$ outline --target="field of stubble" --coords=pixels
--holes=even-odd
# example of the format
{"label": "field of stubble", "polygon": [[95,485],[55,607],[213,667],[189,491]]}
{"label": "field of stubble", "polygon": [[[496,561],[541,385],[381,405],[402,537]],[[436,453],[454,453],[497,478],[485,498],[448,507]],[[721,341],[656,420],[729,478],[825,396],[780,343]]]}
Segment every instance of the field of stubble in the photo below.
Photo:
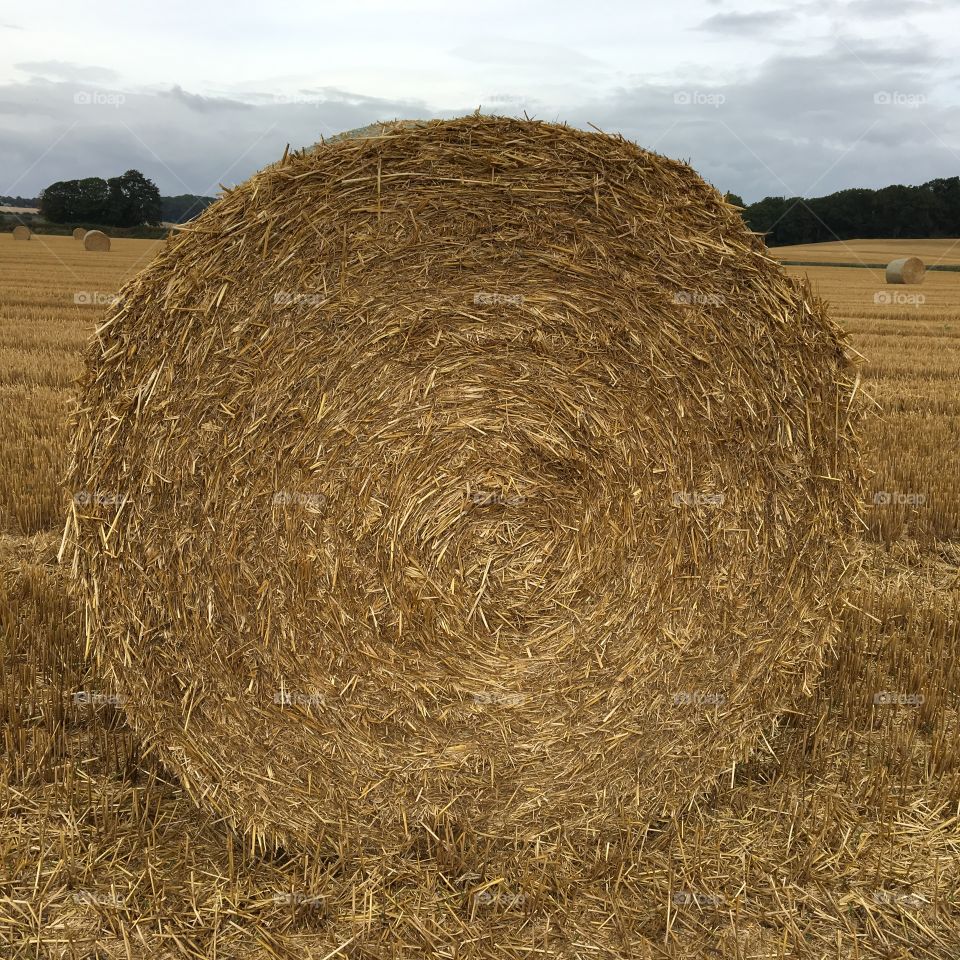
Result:
{"label": "field of stubble", "polygon": [[[945,958],[960,956],[960,578],[960,273],[930,273],[922,287],[886,287],[881,270],[789,267],[809,277],[863,357],[863,390],[877,405],[864,427],[869,493],[864,511],[863,568],[845,612],[843,637],[814,697],[772,730],[766,748],[678,821],[658,825],[649,835],[649,855],[623,876],[615,915],[606,915],[604,891],[587,890],[571,930],[538,931],[539,943],[566,943],[562,949],[529,949],[539,919],[532,903],[507,917],[475,916],[477,904],[464,904],[449,870],[426,858],[392,866],[259,856],[191,803],[160,766],[143,754],[109,697],[83,694],[102,690],[56,560],[69,493],[59,485],[66,466],[68,402],[84,344],[120,283],[148,262],[158,243],[116,239],[109,254],[87,253],[71,238],[41,237],[16,244],[7,233],[0,238],[0,718],[4,754],[0,783],[0,956],[7,958],[178,958],[607,957],[606,928],[636,931],[636,957]],[[861,255],[872,263],[916,252],[931,261],[956,262],[950,241],[922,241],[920,247],[875,240]],[[786,259],[834,259],[810,246],[775,252]],[[444,935],[475,919],[472,941]]]}

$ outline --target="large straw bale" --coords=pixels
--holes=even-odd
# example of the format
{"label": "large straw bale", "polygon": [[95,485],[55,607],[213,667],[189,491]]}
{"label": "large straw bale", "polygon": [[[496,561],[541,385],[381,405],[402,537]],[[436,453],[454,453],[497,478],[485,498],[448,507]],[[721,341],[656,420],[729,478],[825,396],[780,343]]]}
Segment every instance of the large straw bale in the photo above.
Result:
{"label": "large straw bale", "polygon": [[23,224],[19,224],[12,229],[13,239],[19,241],[27,241],[31,240],[32,232],[29,227]]}
{"label": "large straw bale", "polygon": [[690,169],[618,138],[539,122],[477,117],[393,127],[286,156],[213,204],[125,289],[91,344],[78,412],[68,535],[91,644],[137,729],[197,798],[259,838],[307,844],[324,851],[455,851],[459,871],[514,877],[513,890],[539,877],[579,876],[614,855],[636,864],[650,824],[682,808],[751,753],[775,716],[811,691],[832,638],[857,493],[851,376],[842,338],[806,285],[786,277],[734,210]]}

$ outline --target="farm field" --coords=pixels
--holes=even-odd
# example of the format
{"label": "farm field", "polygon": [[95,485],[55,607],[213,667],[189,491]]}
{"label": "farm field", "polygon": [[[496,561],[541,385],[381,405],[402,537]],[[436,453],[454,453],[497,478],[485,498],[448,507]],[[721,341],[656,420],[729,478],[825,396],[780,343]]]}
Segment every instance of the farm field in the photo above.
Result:
{"label": "farm field", "polygon": [[[540,932],[580,943],[576,957],[608,957],[604,931],[612,925],[645,931],[635,957],[945,958],[960,955],[960,448],[960,273],[930,273],[921,287],[888,287],[878,270],[786,267],[793,276],[807,276],[863,358],[861,391],[874,410],[863,425],[867,482],[861,568],[832,663],[803,709],[771,726],[768,748],[681,818],[651,830],[647,859],[624,867],[621,916],[600,915],[601,892],[581,889],[571,903],[568,931]],[[161,242],[115,239],[110,253],[89,253],[69,237],[42,236],[19,244],[0,234],[0,709],[5,757],[0,780],[0,954],[6,958],[162,958],[446,956],[463,960],[496,946],[506,958],[532,955],[509,937],[520,925],[477,924],[476,940],[444,953],[431,953],[452,914],[471,915],[449,875],[429,860],[312,862],[250,850],[222,823],[199,811],[152,757],[145,756],[108,697],[91,698],[82,692],[101,689],[57,560],[68,494],[64,489],[71,384],[80,372],[84,345],[119,286],[152,258]],[[777,258],[877,262],[913,253],[932,263],[960,263],[956,241],[853,241],[774,250]],[[538,924],[536,904],[526,904],[528,927]]]}

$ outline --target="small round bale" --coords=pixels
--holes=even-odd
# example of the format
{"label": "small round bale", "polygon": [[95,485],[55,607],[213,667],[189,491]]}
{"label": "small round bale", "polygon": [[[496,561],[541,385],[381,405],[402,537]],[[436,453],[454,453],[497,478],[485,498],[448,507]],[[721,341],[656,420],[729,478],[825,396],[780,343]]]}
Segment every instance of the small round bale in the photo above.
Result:
{"label": "small round bale", "polygon": [[23,241],[30,241],[33,232],[25,225],[21,224],[14,227],[12,232],[14,240]]}
{"label": "small round bale", "polygon": [[76,227],[72,233],[73,239],[79,241],[83,241],[88,231],[84,228],[80,227]]}
{"label": "small round bale", "polygon": [[891,284],[919,284],[923,282],[925,275],[925,263],[918,257],[913,256],[894,260],[886,266],[886,283]]}
{"label": "small round bale", "polygon": [[85,249],[89,251],[109,251],[111,246],[110,238],[106,234],[99,230],[92,230],[85,233],[83,240]]}
{"label": "small round bale", "polygon": [[842,335],[805,282],[787,277],[734,209],[690,168],[615,137],[542,122],[476,116],[387,128],[285,156],[212,205],[131,284],[90,347],[74,431],[70,489],[105,493],[70,510],[67,535],[90,643],[137,731],[177,774],[193,797],[261,840],[297,843],[341,857],[449,849],[463,875],[588,876],[602,864],[635,863],[651,824],[680,810],[753,754],[773,718],[810,694],[836,631],[858,500],[854,382]]}

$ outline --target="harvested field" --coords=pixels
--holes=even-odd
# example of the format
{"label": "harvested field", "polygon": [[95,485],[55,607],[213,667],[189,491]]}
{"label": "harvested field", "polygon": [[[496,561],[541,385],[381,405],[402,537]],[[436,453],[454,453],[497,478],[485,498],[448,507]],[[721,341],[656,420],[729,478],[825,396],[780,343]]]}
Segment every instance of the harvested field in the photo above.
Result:
{"label": "harvested field", "polygon": [[900,240],[871,239],[839,241],[824,243],[771,247],[771,254],[778,259],[822,262],[863,263],[885,263],[898,258],[912,256],[920,257],[928,266],[960,266],[960,240],[952,239],[904,239]]}
{"label": "harvested field", "polygon": [[640,855],[571,895],[560,912],[550,907],[562,890],[523,899],[499,878],[464,877],[456,834],[439,833],[429,844],[388,865],[363,853],[347,861],[254,851],[215,817],[196,806],[129,729],[83,644],[81,624],[55,560],[69,496],[59,487],[68,467],[66,411],[70,382],[81,373],[81,345],[105,314],[107,298],[161,246],[147,241],[115,240],[110,258],[89,258],[70,238],[39,237],[24,245],[0,235],[0,450],[0,645],[4,682],[0,703],[6,755],[0,778],[0,942],[13,958],[233,958],[544,957],[948,958],[960,955],[960,856],[958,718],[958,431],[960,427],[960,276],[928,274],[921,303],[878,305],[873,296],[885,286],[866,271],[810,269],[807,274],[866,359],[863,386],[885,409],[864,424],[866,461],[873,474],[861,551],[865,561],[844,616],[842,636],[811,701],[781,720],[761,751],[690,810],[649,828]]}

